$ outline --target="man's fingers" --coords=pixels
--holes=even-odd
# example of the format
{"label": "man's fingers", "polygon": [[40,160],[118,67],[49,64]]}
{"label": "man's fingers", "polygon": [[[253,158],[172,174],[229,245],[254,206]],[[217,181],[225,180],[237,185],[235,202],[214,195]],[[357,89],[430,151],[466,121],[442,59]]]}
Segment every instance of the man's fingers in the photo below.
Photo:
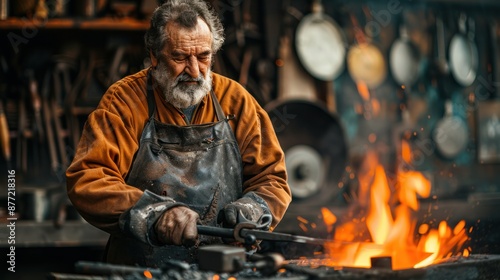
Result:
{"label": "man's fingers", "polygon": [[198,214],[189,208],[180,206],[168,210],[161,216],[156,225],[156,229],[159,241],[168,245],[186,245],[195,244],[197,240],[197,231],[196,224],[199,217]]}
{"label": "man's fingers", "polygon": [[197,219],[194,220],[187,224],[184,230],[184,235],[183,233],[184,238],[182,241],[183,245],[188,246],[192,246],[196,244],[198,237],[198,233],[196,223]]}
{"label": "man's fingers", "polygon": [[167,235],[166,235],[168,242],[165,244],[172,245],[180,245],[181,243],[181,239],[179,236],[179,230],[178,226],[174,223],[170,223],[172,224],[167,229]]}
{"label": "man's fingers", "polygon": [[225,210],[225,218],[228,225],[233,226],[231,225],[236,225],[237,221],[237,209],[234,207],[227,207]]}
{"label": "man's fingers", "polygon": [[164,213],[157,222],[155,227],[156,229],[157,237],[160,242],[164,244],[171,244],[171,232],[168,230],[171,226],[168,225],[169,220],[168,213]]}
{"label": "man's fingers", "polygon": [[182,219],[176,224],[176,228],[180,232],[176,232],[175,236],[176,244],[186,245],[187,246],[191,246],[195,244],[197,240],[198,235],[197,228],[197,221],[199,217],[197,213],[189,209],[185,208],[183,212],[179,214],[182,215]]}

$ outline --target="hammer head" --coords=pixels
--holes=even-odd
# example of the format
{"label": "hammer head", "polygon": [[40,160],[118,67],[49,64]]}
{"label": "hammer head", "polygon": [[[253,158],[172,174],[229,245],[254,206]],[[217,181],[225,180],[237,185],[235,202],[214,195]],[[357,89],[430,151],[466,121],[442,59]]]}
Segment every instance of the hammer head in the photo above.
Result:
{"label": "hammer head", "polygon": [[241,270],[246,260],[245,248],[238,247],[227,245],[207,245],[200,248],[198,252],[198,262],[200,270],[222,272],[235,272]]}

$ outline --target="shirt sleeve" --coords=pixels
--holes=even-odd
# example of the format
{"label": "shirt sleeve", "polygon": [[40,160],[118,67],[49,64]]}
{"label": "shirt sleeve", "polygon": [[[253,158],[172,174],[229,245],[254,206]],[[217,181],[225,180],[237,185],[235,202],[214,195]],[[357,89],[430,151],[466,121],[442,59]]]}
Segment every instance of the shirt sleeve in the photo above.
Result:
{"label": "shirt sleeve", "polygon": [[[144,93],[136,89],[115,83],[104,95],[97,109],[89,115],[83,128],[81,137],[72,162],[66,171],[68,197],[74,206],[89,223],[109,233],[120,233],[118,222],[119,216],[125,211],[135,205],[143,194],[142,190],[126,184],[125,179],[132,162],[133,157],[138,147],[139,138],[147,116],[147,106]],[[139,98],[144,95],[144,101]]]}
{"label": "shirt sleeve", "polygon": [[135,204],[142,195],[142,191],[125,183],[126,168],[127,164],[125,159],[136,150],[137,144],[125,127],[119,117],[114,115],[107,111],[100,109],[90,114],[86,123],[72,163],[66,171],[68,195],[73,205],[88,222],[101,229],[110,233],[118,233],[118,219],[121,213]]}
{"label": "shirt sleeve", "polygon": [[270,230],[273,230],[282,219],[291,201],[291,192],[288,183],[283,151],[278,140],[271,121],[267,113],[257,102],[254,98],[250,97],[243,102],[240,112],[237,116],[236,136],[240,145],[243,164],[243,185],[244,193],[252,192],[265,200],[271,212],[273,219]]}

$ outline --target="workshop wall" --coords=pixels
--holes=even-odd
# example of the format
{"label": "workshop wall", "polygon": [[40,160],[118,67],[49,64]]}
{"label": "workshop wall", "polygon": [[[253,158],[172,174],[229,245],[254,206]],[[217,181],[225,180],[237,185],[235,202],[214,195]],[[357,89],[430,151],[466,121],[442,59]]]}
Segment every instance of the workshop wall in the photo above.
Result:
{"label": "workshop wall", "polygon": [[[318,153],[301,152],[299,157],[292,146],[287,156],[294,159],[288,166],[291,187],[317,190],[308,198],[296,196],[287,214],[289,223],[281,224],[279,229],[301,233],[307,228],[296,219],[305,216],[309,222],[322,220],[316,217],[324,205],[337,209],[357,199],[355,195],[362,180],[373,180],[370,158],[374,154],[384,166],[389,180],[395,182],[401,170],[421,171],[432,184],[431,196],[423,200],[420,219],[445,219],[449,221],[465,220],[476,227],[475,234],[487,236],[483,241],[488,248],[497,238],[492,229],[499,223],[492,207],[499,197],[498,156],[498,134],[499,96],[496,82],[499,78],[498,57],[498,4],[493,1],[475,2],[463,1],[287,1],[281,6],[284,11],[276,62],[278,76],[276,94],[279,105],[270,104],[269,108],[281,110],[269,112],[278,128],[285,127],[296,130],[277,134],[286,147],[293,138],[300,138],[303,145],[315,147]],[[304,100],[302,108],[286,112],[291,116],[304,119],[302,128],[295,128],[282,120],[284,108],[295,108],[296,99]],[[304,41],[297,40],[298,30],[306,24],[309,15],[321,15],[320,27],[310,28]],[[314,126],[314,117],[325,108],[331,112],[330,123]],[[322,156],[323,178],[312,171],[304,175],[303,168],[317,166],[315,158],[318,154]],[[344,142],[324,131],[332,131],[341,124]],[[344,145],[348,151],[345,164],[331,164],[345,161],[343,154],[332,152],[336,147]],[[316,102],[318,107],[314,112],[309,108],[311,100]],[[308,49],[311,57],[301,54],[301,49]],[[324,141],[332,143],[329,148],[325,148]],[[300,137],[304,133],[313,137]],[[329,177],[323,174],[337,174]]]}

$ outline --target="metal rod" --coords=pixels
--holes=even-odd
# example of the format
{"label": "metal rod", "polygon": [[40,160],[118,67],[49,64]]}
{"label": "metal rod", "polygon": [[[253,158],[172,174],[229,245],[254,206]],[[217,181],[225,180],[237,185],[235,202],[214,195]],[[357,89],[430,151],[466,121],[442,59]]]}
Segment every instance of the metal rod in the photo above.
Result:
{"label": "metal rod", "polygon": [[[323,245],[328,242],[332,242],[329,240],[304,236],[295,235],[284,233],[264,231],[262,230],[242,228],[238,234],[244,238],[250,236],[254,236],[258,240],[276,241],[280,241],[312,244],[319,245]],[[235,234],[234,229],[228,228],[224,228],[209,226],[198,225],[197,228],[199,234],[206,235],[221,237],[226,238],[234,238]]]}
{"label": "metal rod", "polygon": [[227,238],[233,238],[234,236],[234,229],[228,228],[224,228],[212,226],[209,226],[197,225],[198,234],[205,235],[220,237]]}
{"label": "metal rod", "polygon": [[162,270],[157,268],[142,267],[138,267],[125,265],[119,265],[103,263],[87,261],[78,261],[75,265],[75,270],[80,273],[92,274],[105,275],[127,275],[135,273],[143,274],[148,271],[152,276],[159,277],[163,274]]}

